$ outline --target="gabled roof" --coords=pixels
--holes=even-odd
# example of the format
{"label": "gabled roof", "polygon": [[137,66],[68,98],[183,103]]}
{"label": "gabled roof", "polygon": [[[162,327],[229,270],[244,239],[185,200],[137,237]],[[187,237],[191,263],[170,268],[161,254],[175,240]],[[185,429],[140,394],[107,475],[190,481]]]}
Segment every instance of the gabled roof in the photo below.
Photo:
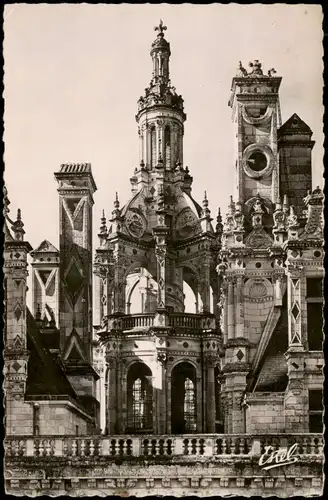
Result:
{"label": "gabled roof", "polygon": [[58,249],[47,240],[45,240],[41,242],[41,243],[38,247],[31,252],[31,256],[32,255],[39,252],[42,253],[59,253]]}
{"label": "gabled roof", "polygon": [[295,113],[280,127],[279,132],[280,135],[298,133],[300,133],[312,135],[312,131],[308,125]]}

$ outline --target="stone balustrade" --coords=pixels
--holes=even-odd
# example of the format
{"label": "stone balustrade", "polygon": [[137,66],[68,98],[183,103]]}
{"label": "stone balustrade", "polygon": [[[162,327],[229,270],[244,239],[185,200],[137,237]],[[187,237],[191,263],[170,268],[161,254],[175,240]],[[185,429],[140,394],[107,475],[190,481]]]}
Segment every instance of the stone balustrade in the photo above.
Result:
{"label": "stone balustrade", "polygon": [[[117,315],[113,316],[108,316],[109,319],[113,318],[117,321],[119,320],[121,323],[120,329],[122,327],[123,331],[130,330],[137,328],[141,328],[152,327],[154,324],[155,313],[145,313],[141,314],[135,314],[123,315],[119,318]],[[172,327],[184,328],[193,329],[201,329],[202,327],[201,320],[203,315],[188,313],[190,314],[182,313],[169,313],[169,326]]]}
{"label": "stone balustrade", "polygon": [[319,456],[323,454],[323,438],[321,434],[293,434],[243,435],[207,434],[199,435],[193,434],[191,435],[169,436],[131,436],[121,435],[115,436],[79,437],[37,436],[12,436],[5,439],[6,457],[77,457],[81,459],[91,457],[194,457],[198,459],[202,457],[228,458],[237,456],[244,457],[258,457],[265,452],[265,446],[271,446],[276,450],[282,448],[289,448],[297,442],[297,454],[307,456]]}
{"label": "stone balustrade", "polygon": [[122,326],[123,330],[127,330],[135,328],[145,327],[149,327],[153,326],[154,322],[154,317],[155,315],[150,313],[146,313],[144,314],[139,314],[127,315],[122,317]]}
{"label": "stone balustrade", "polygon": [[173,327],[178,327],[196,329],[200,329],[201,327],[201,316],[196,314],[186,313],[171,313],[169,316],[169,325]]}

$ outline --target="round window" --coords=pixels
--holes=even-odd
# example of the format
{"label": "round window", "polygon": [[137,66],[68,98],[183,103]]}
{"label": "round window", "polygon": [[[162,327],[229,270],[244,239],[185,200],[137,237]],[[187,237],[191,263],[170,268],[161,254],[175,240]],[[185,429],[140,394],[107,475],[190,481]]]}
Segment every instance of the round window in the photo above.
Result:
{"label": "round window", "polygon": [[248,159],[247,162],[248,166],[254,171],[259,172],[265,169],[267,165],[267,160],[266,155],[259,151],[255,151],[257,152],[252,153]]}

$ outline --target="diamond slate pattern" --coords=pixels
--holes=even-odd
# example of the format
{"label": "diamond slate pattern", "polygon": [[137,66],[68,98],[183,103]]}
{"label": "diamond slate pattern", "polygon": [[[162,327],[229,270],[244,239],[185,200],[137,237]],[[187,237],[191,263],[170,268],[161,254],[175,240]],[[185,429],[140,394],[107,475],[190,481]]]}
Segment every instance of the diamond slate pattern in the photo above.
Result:
{"label": "diamond slate pattern", "polygon": [[66,281],[69,293],[70,293],[73,301],[76,301],[77,297],[77,295],[83,284],[83,278],[80,272],[75,263],[74,262],[71,266],[69,271],[66,277]]}
{"label": "diamond slate pattern", "polygon": [[239,361],[240,361],[244,358],[244,354],[239,348],[239,350],[236,355]]}
{"label": "diamond slate pattern", "polygon": [[20,317],[21,319],[22,312],[20,307],[18,305],[15,309],[14,314],[17,321],[19,321]]}
{"label": "diamond slate pattern", "polygon": [[21,367],[21,364],[16,361],[14,361],[16,362],[12,364],[12,368],[17,372]]}
{"label": "diamond slate pattern", "polygon": [[291,311],[293,315],[295,320],[296,320],[300,312],[300,310],[297,303],[295,303]]}

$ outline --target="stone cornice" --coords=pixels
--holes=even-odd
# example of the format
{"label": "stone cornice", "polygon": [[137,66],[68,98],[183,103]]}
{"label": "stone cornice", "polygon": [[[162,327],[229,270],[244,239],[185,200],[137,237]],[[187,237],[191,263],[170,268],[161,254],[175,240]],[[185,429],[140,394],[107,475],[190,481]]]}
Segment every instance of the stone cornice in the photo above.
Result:
{"label": "stone cornice", "polygon": [[229,363],[225,364],[221,371],[224,373],[238,373],[243,372],[248,374],[248,373],[250,369],[250,363],[236,362],[234,363]]}

